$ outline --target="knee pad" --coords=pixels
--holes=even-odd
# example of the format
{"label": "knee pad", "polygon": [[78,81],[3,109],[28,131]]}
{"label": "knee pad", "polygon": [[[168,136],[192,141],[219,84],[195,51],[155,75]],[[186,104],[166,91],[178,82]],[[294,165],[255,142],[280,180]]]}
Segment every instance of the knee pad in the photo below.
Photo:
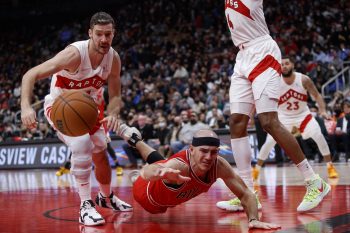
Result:
{"label": "knee pad", "polygon": [[76,137],[69,137],[69,140],[65,139],[66,144],[68,145],[73,155],[74,154],[91,154],[94,147],[94,145],[92,141],[91,140],[89,135],[82,135],[84,136]]}
{"label": "knee pad", "polygon": [[75,177],[77,182],[81,183],[89,181],[90,176],[92,167],[92,154],[72,154],[71,161],[71,172],[74,177]]}

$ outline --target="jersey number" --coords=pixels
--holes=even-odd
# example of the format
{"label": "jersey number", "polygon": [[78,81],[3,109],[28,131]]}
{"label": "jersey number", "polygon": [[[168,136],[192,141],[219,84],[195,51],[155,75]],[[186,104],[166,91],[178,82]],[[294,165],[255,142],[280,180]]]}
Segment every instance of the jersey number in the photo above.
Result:
{"label": "jersey number", "polygon": [[287,104],[287,110],[291,111],[294,110],[298,110],[299,108],[299,102],[291,102],[293,103],[290,102],[285,103]]}

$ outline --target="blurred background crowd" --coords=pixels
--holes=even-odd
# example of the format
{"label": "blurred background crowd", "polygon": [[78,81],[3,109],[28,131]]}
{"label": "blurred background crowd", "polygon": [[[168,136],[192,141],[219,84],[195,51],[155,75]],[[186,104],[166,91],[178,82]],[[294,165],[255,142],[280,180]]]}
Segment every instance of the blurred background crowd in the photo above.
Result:
{"label": "blurred background crowd", "polygon": [[[49,79],[37,82],[33,99],[38,115],[39,124],[37,129],[29,130],[20,125],[20,85],[23,74],[32,67],[48,59],[74,41],[87,39],[88,22],[92,14],[98,10],[105,10],[115,18],[117,23],[116,37],[113,46],[120,55],[122,63],[121,83],[124,106],[121,112],[122,119],[131,125],[146,129],[146,138],[158,138],[164,153],[175,151],[188,143],[189,132],[202,127],[210,127],[214,129],[228,128],[230,75],[232,74],[237,50],[231,40],[224,13],[224,0],[187,0],[167,1],[163,0],[125,1],[105,1],[103,6],[93,5],[91,1],[74,1],[76,5],[69,1],[63,0],[60,9],[53,8],[49,1],[41,1],[30,8],[24,3],[17,6],[18,1],[5,1],[0,18],[3,26],[0,44],[0,142],[40,139],[55,137],[55,133],[44,119],[42,111],[42,101],[49,90]],[[283,54],[296,57],[296,70],[310,76],[320,91],[323,84],[347,66],[350,59],[350,1],[265,0],[264,5],[265,16],[272,36],[278,43]],[[335,134],[338,119],[345,116],[344,103],[349,96],[346,90],[341,92],[330,89],[331,96],[326,99],[329,113],[334,117],[325,123],[327,134]],[[17,10],[9,14],[5,9]],[[310,99],[310,107],[314,103]]]}

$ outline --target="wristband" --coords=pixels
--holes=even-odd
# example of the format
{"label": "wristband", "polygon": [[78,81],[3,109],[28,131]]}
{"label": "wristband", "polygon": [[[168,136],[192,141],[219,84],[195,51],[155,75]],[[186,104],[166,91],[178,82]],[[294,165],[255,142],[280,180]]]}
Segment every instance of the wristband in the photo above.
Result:
{"label": "wristband", "polygon": [[128,141],[128,144],[133,147],[136,147],[137,142],[141,141],[141,140],[137,134],[135,133],[134,132]]}

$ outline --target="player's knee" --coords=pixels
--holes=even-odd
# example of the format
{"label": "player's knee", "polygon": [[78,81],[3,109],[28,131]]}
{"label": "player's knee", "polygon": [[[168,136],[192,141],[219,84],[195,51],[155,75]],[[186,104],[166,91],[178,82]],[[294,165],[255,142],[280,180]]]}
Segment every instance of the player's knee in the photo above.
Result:
{"label": "player's knee", "polygon": [[267,115],[263,114],[261,115],[259,115],[259,120],[262,127],[266,132],[270,133],[277,129],[280,125],[280,122],[279,122],[277,117],[273,117],[276,115],[266,114]]}
{"label": "player's knee", "polygon": [[100,153],[100,152],[105,150],[107,147],[107,142],[106,137],[98,136],[100,137],[92,137],[92,142],[93,140],[94,147],[92,151],[94,153]]}
{"label": "player's knee", "polygon": [[73,154],[71,161],[72,165],[71,166],[71,171],[72,175],[74,175],[78,182],[84,182],[88,180],[90,176],[92,166],[92,162],[91,155],[85,154]]}
{"label": "player's knee", "polygon": [[69,147],[73,155],[74,154],[91,154],[94,147],[93,143],[91,141],[88,137],[82,137],[69,144]]}
{"label": "player's knee", "polygon": [[231,136],[233,136],[233,138],[236,138],[245,136],[246,132],[246,130],[249,118],[245,115],[241,114],[232,114],[230,117],[230,128]]}

